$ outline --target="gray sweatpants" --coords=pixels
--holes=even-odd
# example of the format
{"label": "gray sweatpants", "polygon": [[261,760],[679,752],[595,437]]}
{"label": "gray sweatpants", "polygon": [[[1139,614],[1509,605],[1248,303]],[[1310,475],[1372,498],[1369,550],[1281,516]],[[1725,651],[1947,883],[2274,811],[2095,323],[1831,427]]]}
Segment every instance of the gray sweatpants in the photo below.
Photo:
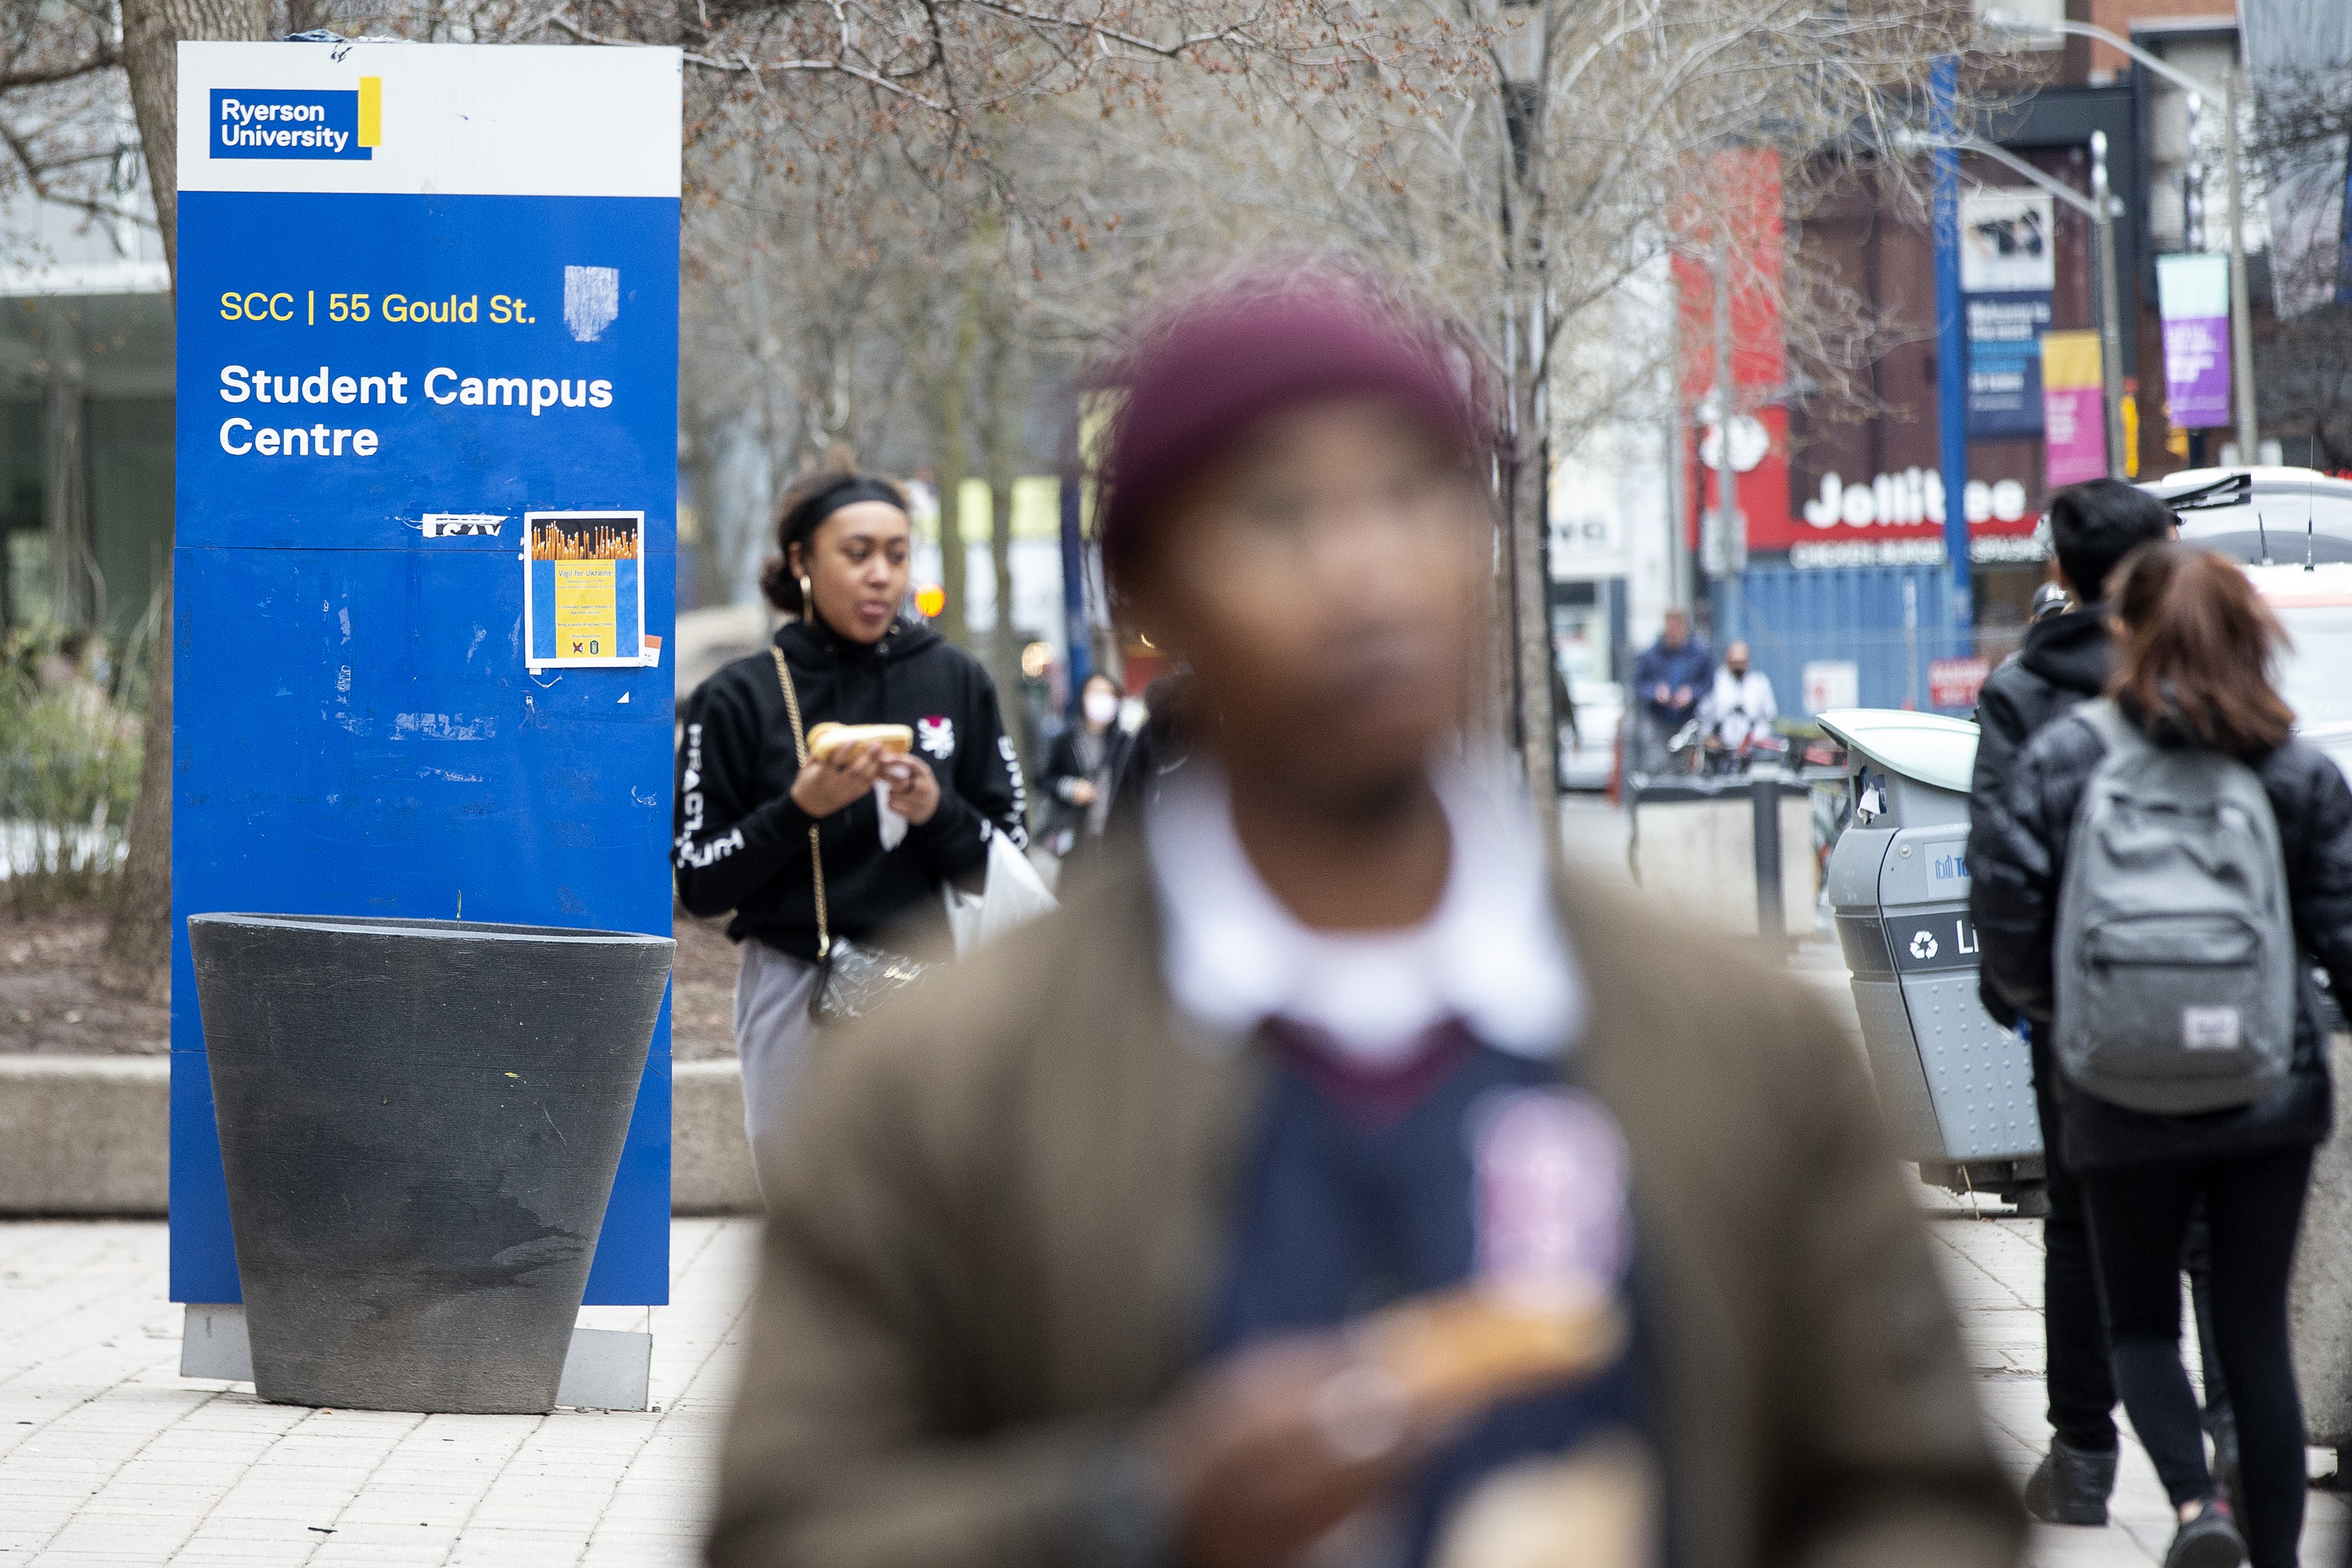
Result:
{"label": "gray sweatpants", "polygon": [[794,1088],[817,1027],[809,1012],[821,974],[815,964],[779,952],[753,939],[743,942],[735,999],[735,1036],[740,1064],[747,1134],[762,1192],[773,1207],[773,1181],[782,1169],[781,1142],[789,1121]]}

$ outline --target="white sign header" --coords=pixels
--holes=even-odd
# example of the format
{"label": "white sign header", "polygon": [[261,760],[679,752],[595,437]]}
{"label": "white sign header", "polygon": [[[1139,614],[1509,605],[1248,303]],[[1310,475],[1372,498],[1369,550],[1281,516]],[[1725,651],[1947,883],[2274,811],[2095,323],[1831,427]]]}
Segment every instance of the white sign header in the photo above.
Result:
{"label": "white sign header", "polygon": [[178,188],[183,191],[679,197],[683,58],[677,48],[568,46],[503,47],[388,43],[199,43],[178,45]]}

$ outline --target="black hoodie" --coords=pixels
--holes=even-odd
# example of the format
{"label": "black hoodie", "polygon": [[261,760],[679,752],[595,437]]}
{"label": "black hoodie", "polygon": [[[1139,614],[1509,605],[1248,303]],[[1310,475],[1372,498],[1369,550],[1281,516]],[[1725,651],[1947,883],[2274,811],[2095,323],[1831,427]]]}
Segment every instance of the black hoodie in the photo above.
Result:
{"label": "black hoodie", "polygon": [[[866,795],[819,823],[831,931],[860,941],[936,901],[943,883],[984,863],[989,834],[1000,831],[1025,848],[1025,794],[1015,752],[1001,726],[992,682],[980,664],[926,627],[901,619],[874,646],[844,639],[820,622],[788,622],[773,639],[790,665],[804,727],[823,722],[907,724],[916,730],[916,749],[939,779],[941,798],[935,814],[888,853],[881,849],[875,800]],[[789,796],[798,766],[788,711],[772,654],[763,652],[725,665],[699,686],[686,703],[678,757],[674,854],[678,898],[691,912],[707,918],[733,910],[730,938],[753,937],[782,952],[814,960],[818,946],[807,816]]]}
{"label": "black hoodie", "polygon": [[2104,605],[2095,605],[2057,615],[2029,627],[2020,651],[1985,679],[1975,716],[1980,731],[1972,782],[1972,799],[1988,799],[2000,788],[2017,754],[2032,736],[2051,721],[2102,691],[2113,669],[2115,655]]}
{"label": "black hoodie", "polygon": [[[2031,625],[2020,651],[1992,672],[1981,688],[1975,717],[1980,731],[1971,782],[1971,863],[1994,805],[2018,755],[2038,730],[2102,691],[2114,666],[2115,651],[2103,605],[2091,605]],[[1988,979],[1979,981],[1979,995],[1988,1012],[2005,1027],[2015,1027],[2019,1014]]]}

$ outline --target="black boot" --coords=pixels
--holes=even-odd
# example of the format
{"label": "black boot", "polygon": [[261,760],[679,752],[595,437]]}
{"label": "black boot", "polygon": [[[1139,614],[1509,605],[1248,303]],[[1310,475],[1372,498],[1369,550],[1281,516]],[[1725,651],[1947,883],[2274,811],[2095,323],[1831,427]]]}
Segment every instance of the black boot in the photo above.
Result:
{"label": "black boot", "polygon": [[2246,1547],[2227,1503],[2217,1498],[2207,1500],[2200,1513],[2179,1526],[2165,1559],[2165,1568],[2238,1568],[2246,1561]]}
{"label": "black boot", "polygon": [[2032,1476],[2024,1491],[2024,1502],[2031,1515],[2046,1522],[2074,1525],[2103,1526],[2108,1522],[2107,1500],[2114,1487],[2118,1453],[2114,1449],[2097,1451],[2078,1449],[2053,1436],[2050,1450]]}
{"label": "black boot", "polygon": [[2210,1408],[2204,1413],[2203,1423],[2213,1442],[2211,1470],[2221,1496],[2234,1510],[2242,1506],[2239,1441],[2232,1408],[2225,1403]]}

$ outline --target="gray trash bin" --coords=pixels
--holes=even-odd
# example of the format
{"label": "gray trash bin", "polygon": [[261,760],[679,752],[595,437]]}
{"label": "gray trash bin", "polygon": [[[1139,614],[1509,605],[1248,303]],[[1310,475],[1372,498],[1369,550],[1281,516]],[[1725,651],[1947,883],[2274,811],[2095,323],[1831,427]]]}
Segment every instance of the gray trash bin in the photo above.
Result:
{"label": "gray trash bin", "polygon": [[2042,1151],[2027,1048],[2016,1036],[1996,1025],[1978,999],[1978,947],[1968,912],[1969,787],[1978,732],[1974,724],[1924,712],[1846,709],[1819,715],[1820,727],[1847,748],[1853,814],[1828,862],[1828,893],[1882,1107],[1906,1158],[1919,1163],[1923,1178],[1955,1190],[2022,1198],[2040,1187]]}

